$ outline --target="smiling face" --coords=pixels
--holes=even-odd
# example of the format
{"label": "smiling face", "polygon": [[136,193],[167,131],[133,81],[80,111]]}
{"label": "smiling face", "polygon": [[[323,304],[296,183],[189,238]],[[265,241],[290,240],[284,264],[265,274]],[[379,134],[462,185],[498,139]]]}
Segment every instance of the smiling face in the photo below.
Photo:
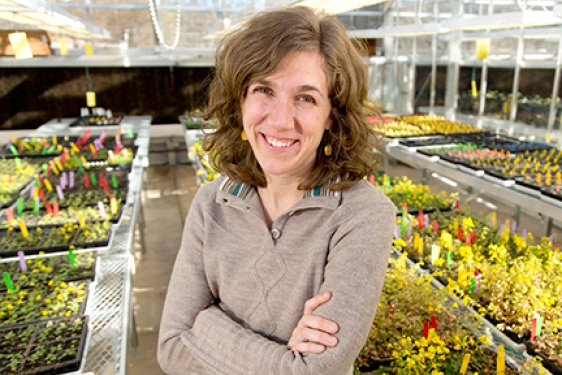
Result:
{"label": "smiling face", "polygon": [[316,158],[316,153],[325,130],[330,128],[331,124],[330,114],[331,104],[328,94],[328,85],[324,60],[318,52],[294,52],[284,62],[272,75],[251,81],[242,105],[243,126],[253,151],[268,181],[276,177],[291,178],[299,181],[311,170]]}

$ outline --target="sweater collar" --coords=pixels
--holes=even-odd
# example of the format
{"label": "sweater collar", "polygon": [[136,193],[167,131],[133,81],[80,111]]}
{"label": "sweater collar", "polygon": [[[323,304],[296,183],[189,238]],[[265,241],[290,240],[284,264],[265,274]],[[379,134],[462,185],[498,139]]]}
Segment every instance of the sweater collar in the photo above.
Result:
{"label": "sweater collar", "polygon": [[[237,182],[225,177],[223,182],[221,182],[217,196],[217,202],[221,203],[234,202],[240,202],[241,205],[248,206],[253,200],[259,202],[259,198],[255,186],[243,183]],[[316,187],[306,191],[303,195],[303,199],[295,204],[295,209],[317,207],[321,207],[335,210],[340,203],[341,195],[341,191],[333,191],[324,187]]]}

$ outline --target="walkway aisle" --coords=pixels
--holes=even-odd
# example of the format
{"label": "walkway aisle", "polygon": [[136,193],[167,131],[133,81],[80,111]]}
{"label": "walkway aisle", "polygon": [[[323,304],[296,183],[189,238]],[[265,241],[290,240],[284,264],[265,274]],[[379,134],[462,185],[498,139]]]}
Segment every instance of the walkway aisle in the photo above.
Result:
{"label": "walkway aisle", "polygon": [[142,255],[137,233],[135,244],[135,254],[136,272],[134,276],[134,295],[135,317],[137,326],[139,346],[136,353],[131,349],[129,359],[129,375],[164,375],[156,362],[156,345],[161,315],[167,286],[177,252],[180,245],[183,223],[193,197],[197,189],[195,175],[192,165],[173,165],[149,166],[144,188],[143,203],[146,226],[145,231],[145,237],[147,253]]}

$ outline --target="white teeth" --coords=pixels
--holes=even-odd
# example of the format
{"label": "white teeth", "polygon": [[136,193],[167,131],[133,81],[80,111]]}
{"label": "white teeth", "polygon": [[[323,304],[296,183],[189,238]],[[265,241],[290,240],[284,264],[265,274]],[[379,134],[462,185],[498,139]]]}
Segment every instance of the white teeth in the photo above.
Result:
{"label": "white teeth", "polygon": [[294,143],[291,141],[280,141],[266,137],[267,142],[271,145],[275,147],[288,147],[292,145]]}

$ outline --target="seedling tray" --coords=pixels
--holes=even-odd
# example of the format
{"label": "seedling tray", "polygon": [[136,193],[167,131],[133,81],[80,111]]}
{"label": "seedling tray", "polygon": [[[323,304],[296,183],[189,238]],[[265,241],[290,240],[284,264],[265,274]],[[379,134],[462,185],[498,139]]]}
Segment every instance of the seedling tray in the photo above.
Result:
{"label": "seedling tray", "polygon": [[[0,329],[1,337],[23,334],[31,331],[30,337],[22,337],[19,341],[19,345],[8,346],[5,341],[0,354],[0,373],[5,374],[37,375],[55,375],[80,370],[88,335],[88,316],[80,316],[76,318],[53,319],[46,322],[27,324],[18,328]],[[18,352],[22,354],[21,362],[14,369],[5,358]],[[66,336],[66,338],[50,340],[45,336],[46,330],[60,331],[59,336]],[[81,322],[80,327],[73,328],[76,322]],[[66,325],[71,328],[62,328],[61,323]],[[58,349],[62,347],[62,354]]]}
{"label": "seedling tray", "polygon": [[[2,302],[1,300],[2,310],[7,313],[0,317],[0,328],[13,328],[20,327],[29,323],[35,323],[51,319],[77,316],[84,315],[89,294],[90,280],[81,281],[64,283],[60,282],[58,284],[52,283],[31,289],[22,289],[15,285],[15,290],[9,294],[5,293]],[[22,304],[15,303],[15,299],[21,300]],[[12,309],[8,308],[11,304]],[[13,298],[9,299],[12,294]]]}
{"label": "seedling tray", "polygon": [[[75,266],[71,266],[68,253],[63,253],[56,255],[39,257],[32,259],[26,259],[26,271],[21,271],[20,262],[15,259],[11,262],[0,263],[0,273],[8,272],[13,282],[18,284],[21,289],[27,289],[35,287],[36,285],[47,284],[50,280],[63,281],[67,282],[72,281],[87,280],[94,281],[96,276],[98,264],[98,251],[89,251],[74,254]],[[0,283],[0,293],[6,292],[6,287],[4,283]]]}
{"label": "seedling tray", "polygon": [[69,125],[70,127],[85,126],[111,126],[120,125],[120,124],[125,116],[125,114],[115,114],[115,116],[109,118],[105,116],[85,116],[79,117],[73,122]]}

